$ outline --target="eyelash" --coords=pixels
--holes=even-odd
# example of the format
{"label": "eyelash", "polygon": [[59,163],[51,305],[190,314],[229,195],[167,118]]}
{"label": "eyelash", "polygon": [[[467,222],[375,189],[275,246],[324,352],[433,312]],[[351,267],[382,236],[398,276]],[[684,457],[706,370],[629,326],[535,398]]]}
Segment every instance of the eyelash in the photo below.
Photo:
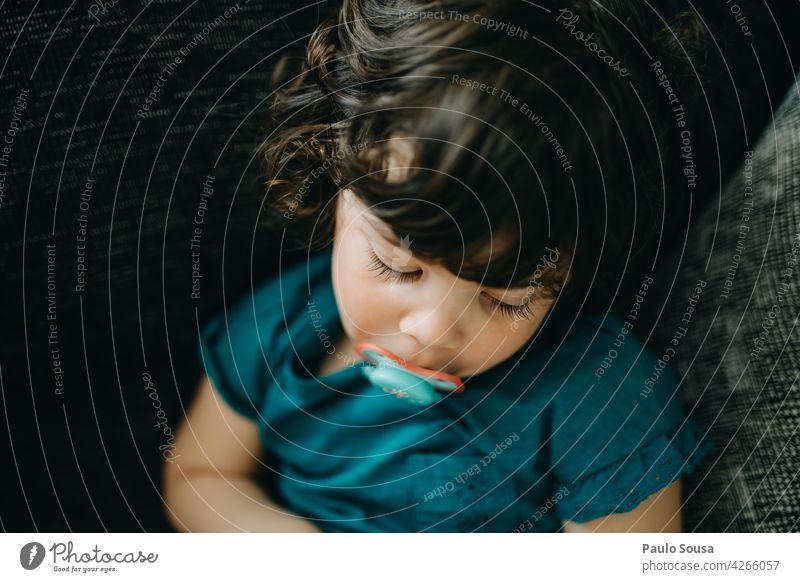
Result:
{"label": "eyelash", "polygon": [[409,283],[419,278],[420,271],[406,272],[397,271],[389,267],[377,256],[373,250],[370,250],[370,260],[369,269],[378,272],[378,276],[383,276],[386,280],[393,281],[400,283]]}
{"label": "eyelash", "polygon": [[[378,276],[384,277],[386,280],[393,281],[400,283],[409,283],[418,279],[422,271],[406,272],[396,271],[388,266],[377,256],[373,250],[370,250],[370,258],[369,269],[378,272]],[[521,319],[529,319],[533,313],[531,310],[531,300],[521,305],[511,305],[503,302],[493,297],[486,295],[486,300],[490,303],[490,308],[496,310],[506,318],[515,321]]]}
{"label": "eyelash", "polygon": [[490,296],[487,296],[487,300],[489,301],[493,308],[497,309],[503,316],[514,321],[521,319],[529,319],[533,314],[531,307],[532,302],[530,300],[521,305],[509,305]]}

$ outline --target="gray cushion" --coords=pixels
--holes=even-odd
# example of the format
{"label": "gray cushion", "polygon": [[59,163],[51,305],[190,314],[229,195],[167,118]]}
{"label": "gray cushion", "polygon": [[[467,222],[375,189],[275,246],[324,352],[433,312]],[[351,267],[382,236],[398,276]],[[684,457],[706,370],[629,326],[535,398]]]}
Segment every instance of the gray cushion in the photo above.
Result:
{"label": "gray cushion", "polygon": [[[687,412],[702,424],[718,447],[685,482],[685,528],[700,531],[798,531],[800,520],[800,384],[800,331],[796,328],[800,305],[800,80],[796,79],[773,119],[752,148],[752,157],[743,151],[743,164],[718,197],[694,216],[686,243],[672,250],[673,266],[658,273],[659,286],[668,296],[665,301],[652,299],[650,308],[659,311],[654,340],[680,377],[679,396]],[[673,336],[677,341],[674,357],[668,349]],[[680,327],[688,327],[688,334],[680,339]]]}

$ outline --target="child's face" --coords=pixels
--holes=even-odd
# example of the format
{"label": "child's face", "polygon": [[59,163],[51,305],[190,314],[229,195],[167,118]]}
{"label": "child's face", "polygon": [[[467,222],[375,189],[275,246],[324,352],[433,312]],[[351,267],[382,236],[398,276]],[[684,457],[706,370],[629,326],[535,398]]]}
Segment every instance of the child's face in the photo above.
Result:
{"label": "child's face", "polygon": [[[458,278],[439,265],[422,261],[413,255],[413,241],[388,242],[380,232],[394,238],[388,226],[372,214],[350,190],[343,190],[337,198],[336,221],[332,260],[332,280],[343,327],[352,342],[365,341],[380,345],[412,363],[426,368],[448,372],[464,378],[486,371],[511,356],[528,341],[538,328],[553,300],[544,299],[527,287],[504,289],[485,287],[478,283]],[[525,304],[530,299],[528,319],[512,313],[513,307]],[[372,252],[388,267],[404,275],[400,279],[372,258]],[[512,309],[494,307],[492,299],[508,304]]]}

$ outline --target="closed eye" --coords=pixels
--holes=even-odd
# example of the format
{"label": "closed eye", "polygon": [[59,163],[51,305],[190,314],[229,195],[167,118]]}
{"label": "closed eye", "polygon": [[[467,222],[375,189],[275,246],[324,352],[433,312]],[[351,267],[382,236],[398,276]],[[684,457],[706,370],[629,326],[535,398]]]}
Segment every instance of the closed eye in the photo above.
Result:
{"label": "closed eye", "polygon": [[402,283],[408,283],[418,280],[422,273],[421,270],[410,272],[404,272],[393,269],[386,265],[375,253],[371,248],[370,250],[370,258],[369,269],[378,273],[376,276],[382,277],[387,280]]}
{"label": "closed eye", "polygon": [[512,305],[501,301],[485,293],[485,296],[489,302],[491,309],[496,309],[505,317],[514,321],[521,319],[529,319],[533,315],[532,304],[533,303],[530,299],[520,305]]}
{"label": "closed eye", "polygon": [[[419,279],[422,275],[422,271],[418,270],[411,272],[398,271],[388,266],[375,254],[374,250],[370,249],[369,254],[370,256],[369,269],[376,272],[378,277],[382,277],[386,280],[401,283],[411,283]],[[485,297],[490,309],[498,312],[506,318],[515,321],[522,319],[529,319],[534,314],[531,306],[533,302],[529,299],[524,303],[520,305],[512,305],[499,300],[486,293],[482,293],[482,297]]]}

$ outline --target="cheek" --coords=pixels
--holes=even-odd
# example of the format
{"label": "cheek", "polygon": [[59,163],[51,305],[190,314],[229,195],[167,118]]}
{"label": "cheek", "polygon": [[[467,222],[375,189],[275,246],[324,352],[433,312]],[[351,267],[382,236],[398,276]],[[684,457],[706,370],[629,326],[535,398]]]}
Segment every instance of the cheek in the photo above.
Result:
{"label": "cheek", "polygon": [[472,373],[478,373],[487,370],[504,361],[518,351],[531,338],[539,323],[530,324],[530,322],[522,323],[515,329],[502,318],[497,321],[489,321],[480,331],[476,331],[476,336],[465,353],[466,360],[476,366],[480,366],[479,370]]}
{"label": "cheek", "polygon": [[366,261],[361,258],[364,253],[363,249],[354,245],[343,245],[337,254],[335,249],[332,270],[332,276],[336,300],[343,327],[352,339],[367,339],[367,336],[380,334],[386,332],[393,314],[389,312],[392,304],[386,297],[386,284],[374,275],[374,273],[366,268]]}

